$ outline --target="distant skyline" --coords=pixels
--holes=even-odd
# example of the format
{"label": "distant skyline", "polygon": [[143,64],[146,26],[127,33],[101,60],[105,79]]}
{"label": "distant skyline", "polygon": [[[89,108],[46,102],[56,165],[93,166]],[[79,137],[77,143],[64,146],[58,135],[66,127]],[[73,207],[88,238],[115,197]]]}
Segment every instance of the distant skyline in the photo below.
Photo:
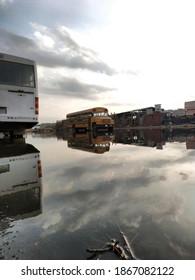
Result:
{"label": "distant skyline", "polygon": [[34,0],[0,0],[0,52],[31,58],[37,62],[40,109],[39,122],[53,122],[65,118],[66,114],[75,111],[96,106],[102,106],[107,107],[110,113],[116,113],[162,104],[162,108],[167,109],[184,108],[184,102],[195,100],[195,42],[194,38],[195,30],[195,4],[193,0],[94,0],[44,0],[40,1]]}

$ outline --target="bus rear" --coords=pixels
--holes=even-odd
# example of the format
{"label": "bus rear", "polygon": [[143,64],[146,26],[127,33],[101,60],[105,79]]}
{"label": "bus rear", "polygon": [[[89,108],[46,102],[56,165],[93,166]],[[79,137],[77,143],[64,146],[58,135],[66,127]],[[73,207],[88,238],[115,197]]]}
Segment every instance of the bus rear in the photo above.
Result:
{"label": "bus rear", "polygon": [[36,63],[32,60],[27,59],[6,54],[0,53],[0,133],[14,135],[19,135],[24,134],[24,130],[32,127],[38,123],[38,99],[37,82],[37,78]]}

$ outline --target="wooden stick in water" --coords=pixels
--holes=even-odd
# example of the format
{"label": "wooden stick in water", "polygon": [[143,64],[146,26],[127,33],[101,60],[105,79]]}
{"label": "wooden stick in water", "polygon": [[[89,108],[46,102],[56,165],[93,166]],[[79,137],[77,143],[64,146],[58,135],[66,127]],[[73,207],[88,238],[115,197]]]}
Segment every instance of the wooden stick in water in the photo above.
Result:
{"label": "wooden stick in water", "polygon": [[127,237],[120,227],[117,221],[116,222],[116,223],[123,238],[125,242],[125,244],[127,248],[133,259],[137,259],[131,247]]}

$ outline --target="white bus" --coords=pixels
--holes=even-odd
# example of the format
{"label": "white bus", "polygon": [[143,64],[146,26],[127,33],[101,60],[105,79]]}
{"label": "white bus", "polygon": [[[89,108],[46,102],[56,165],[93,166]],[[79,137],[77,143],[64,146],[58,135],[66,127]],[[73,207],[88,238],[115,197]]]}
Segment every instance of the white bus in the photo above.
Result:
{"label": "white bus", "polygon": [[22,219],[38,215],[42,212],[42,169],[41,165],[40,152],[33,145],[25,143],[15,142],[22,139],[16,139],[13,144],[0,144],[0,215],[4,216],[6,220],[8,216],[9,217],[14,217],[14,219]]}
{"label": "white bus", "polygon": [[1,134],[13,136],[14,135],[20,135],[24,133],[24,130],[32,127],[38,123],[38,106],[39,104],[37,86],[37,78],[36,63],[32,60],[11,55],[2,53],[0,53],[0,132]]}

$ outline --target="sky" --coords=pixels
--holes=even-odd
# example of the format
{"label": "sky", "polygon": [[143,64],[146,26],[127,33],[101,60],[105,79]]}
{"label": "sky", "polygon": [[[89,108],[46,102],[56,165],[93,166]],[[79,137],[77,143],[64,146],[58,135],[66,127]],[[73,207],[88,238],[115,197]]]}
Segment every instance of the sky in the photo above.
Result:
{"label": "sky", "polygon": [[0,0],[0,52],[7,53],[35,60],[37,64],[40,110],[39,122],[53,122],[66,118],[66,114],[76,111],[97,106],[107,107],[110,113],[117,113],[161,104],[164,109],[171,109],[184,108],[184,102],[195,100],[195,42],[194,38],[195,30],[195,4],[193,0],[57,0]]}

